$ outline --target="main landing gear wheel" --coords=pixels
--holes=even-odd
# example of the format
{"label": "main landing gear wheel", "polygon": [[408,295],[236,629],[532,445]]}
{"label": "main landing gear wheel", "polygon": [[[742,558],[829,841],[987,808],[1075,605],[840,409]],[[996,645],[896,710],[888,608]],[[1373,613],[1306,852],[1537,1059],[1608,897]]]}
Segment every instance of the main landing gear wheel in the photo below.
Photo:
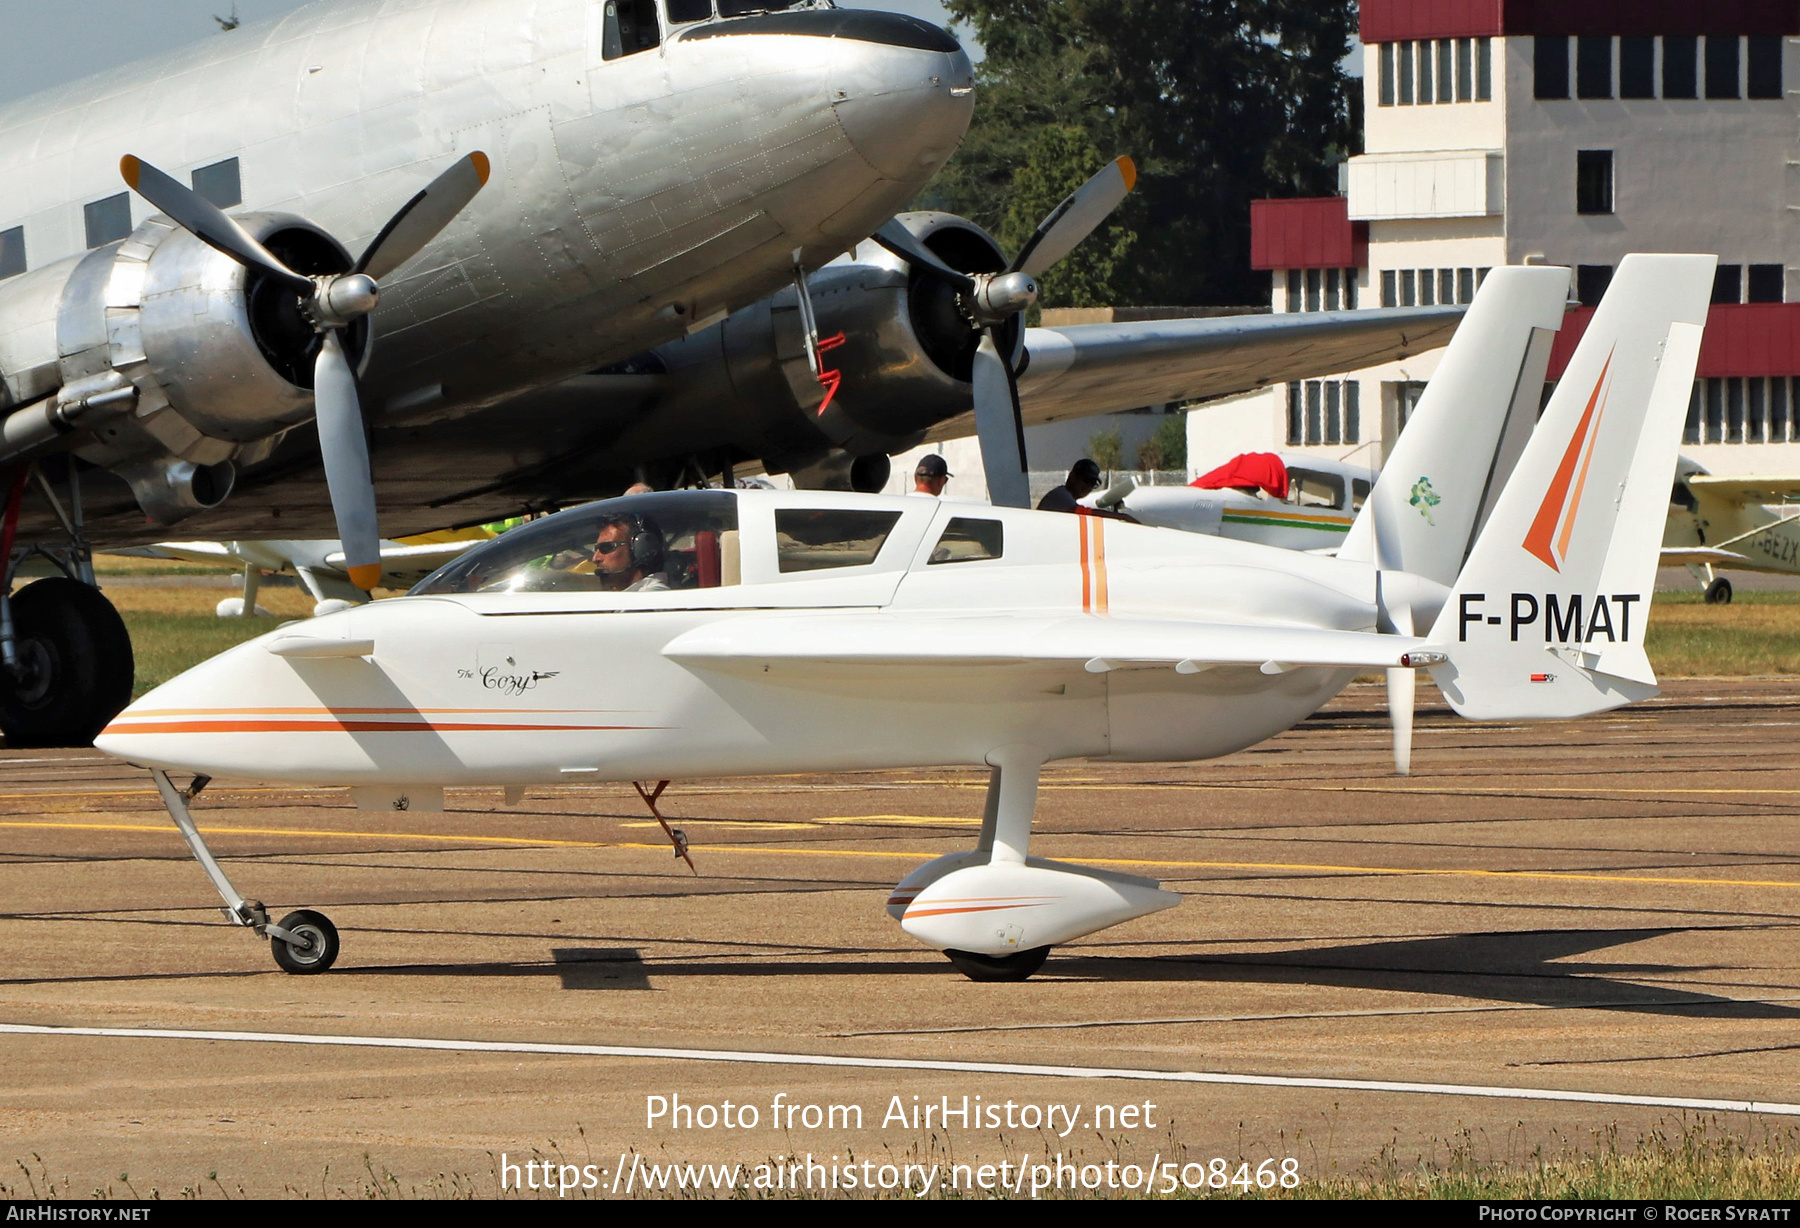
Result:
{"label": "main landing gear wheel", "polygon": [[280,921],[279,926],[307,944],[303,947],[270,934],[271,949],[276,962],[287,973],[298,975],[318,974],[327,971],[334,963],[340,948],[338,932],[332,922],[322,914],[312,910],[299,910],[289,914]]}
{"label": "main landing gear wheel", "polygon": [[1712,581],[1705,591],[1704,599],[1707,604],[1730,604],[1733,598],[1733,586],[1728,579],[1721,577]]}
{"label": "main landing gear wheel", "polygon": [[956,950],[945,950],[945,954],[957,969],[973,982],[991,983],[1023,982],[1037,972],[1043,965],[1051,951],[1051,947],[1043,946],[1008,956],[995,956]]}
{"label": "main landing gear wheel", "polygon": [[130,700],[135,661],[128,632],[117,610],[97,589],[64,576],[37,581],[19,590],[11,600],[19,667],[10,677],[0,668],[0,731],[12,747],[85,747]]}

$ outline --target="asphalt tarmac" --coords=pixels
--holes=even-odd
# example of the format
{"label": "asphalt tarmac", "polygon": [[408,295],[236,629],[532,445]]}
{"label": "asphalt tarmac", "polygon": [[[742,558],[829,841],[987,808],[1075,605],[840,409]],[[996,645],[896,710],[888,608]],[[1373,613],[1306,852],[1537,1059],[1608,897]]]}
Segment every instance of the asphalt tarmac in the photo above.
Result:
{"label": "asphalt tarmac", "polygon": [[882,1163],[937,1165],[935,1181],[999,1185],[1061,1153],[1075,1184],[1110,1161],[1206,1181],[1208,1173],[1325,1176],[1362,1172],[1380,1156],[1511,1160],[1689,1123],[1752,1140],[1800,1125],[1800,739],[1800,697],[1790,679],[1674,682],[1656,702],[1571,724],[1473,726],[1425,703],[1411,778],[1392,776],[1381,689],[1357,686],[1316,719],[1249,752],[1199,765],[1064,764],[1047,771],[1032,852],[1162,878],[1184,904],[1060,949],[1029,984],[975,985],[905,935],[882,910],[888,888],[917,863],[973,842],[986,773],[960,770],[675,784],[661,805],[694,841],[691,875],[628,785],[544,789],[508,806],[498,791],[452,791],[446,814],[358,812],[342,791],[270,790],[221,780],[201,795],[195,814],[239,888],[278,914],[299,906],[327,911],[344,935],[338,968],[321,977],[278,972],[263,941],[228,925],[142,773],[92,752],[0,752],[0,1194],[450,1194],[541,1182],[546,1159],[571,1197],[642,1192],[672,1162],[745,1162],[795,1156],[801,1182],[883,1181]]}

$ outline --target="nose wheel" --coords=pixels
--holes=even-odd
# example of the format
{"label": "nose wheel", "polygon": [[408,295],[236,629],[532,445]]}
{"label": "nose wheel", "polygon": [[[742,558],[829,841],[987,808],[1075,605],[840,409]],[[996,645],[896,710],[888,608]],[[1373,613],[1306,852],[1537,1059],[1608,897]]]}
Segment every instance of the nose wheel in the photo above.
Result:
{"label": "nose wheel", "polygon": [[[286,972],[297,975],[311,975],[325,972],[332,966],[339,952],[339,937],[335,926],[325,915],[311,910],[299,910],[286,915],[276,927],[268,927],[265,931],[270,939],[272,953],[276,963]],[[285,933],[286,937],[276,936],[277,928]]]}

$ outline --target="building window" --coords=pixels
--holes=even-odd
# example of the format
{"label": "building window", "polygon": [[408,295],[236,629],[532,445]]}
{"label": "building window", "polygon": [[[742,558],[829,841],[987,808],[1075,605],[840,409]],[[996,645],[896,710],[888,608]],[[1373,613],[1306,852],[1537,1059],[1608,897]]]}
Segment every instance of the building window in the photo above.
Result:
{"label": "building window", "polygon": [[1383,270],[1381,274],[1381,307],[1390,308],[1398,306],[1397,272],[1393,270]]}
{"label": "building window", "polygon": [[1614,213],[1614,177],[1613,150],[1583,150],[1578,152],[1577,183],[1577,211],[1584,215],[1608,215]]}
{"label": "building window", "polygon": [[1289,269],[1286,274],[1286,311],[1290,313],[1296,313],[1301,311],[1303,306],[1303,271],[1296,269]]}
{"label": "building window", "polygon": [[1588,307],[1597,307],[1604,296],[1615,271],[1611,265],[1579,265],[1577,271],[1577,292],[1580,303]]}
{"label": "building window", "polygon": [[1785,270],[1782,264],[1751,264],[1748,269],[1746,301],[1753,303],[1782,303],[1785,299]]}
{"label": "building window", "polygon": [[1662,95],[1664,99],[1694,99],[1698,97],[1698,81],[1697,68],[1698,38],[1689,35],[1663,37],[1663,84]]}
{"label": "building window", "polygon": [[1651,99],[1655,97],[1655,39],[1651,36],[1623,36],[1619,41],[1619,97],[1623,99]]}
{"label": "building window", "polygon": [[1429,105],[1435,101],[1432,43],[1428,41],[1416,43],[1418,61],[1417,66],[1417,100],[1420,105]]}
{"label": "building window", "polygon": [[1742,302],[1742,266],[1733,264],[1719,264],[1716,270],[1711,302],[1715,304],[1737,304]]}
{"label": "building window", "polygon": [[1343,274],[1343,287],[1342,306],[1344,310],[1356,310],[1358,305],[1358,272],[1354,269],[1344,269]]}
{"label": "building window", "polygon": [[1473,40],[1465,38],[1456,41],[1456,98],[1458,102],[1468,102],[1474,98],[1474,57]]}
{"label": "building window", "polygon": [[1578,39],[1577,80],[1577,96],[1582,99],[1609,99],[1613,96],[1612,81],[1612,40],[1610,36],[1582,36]]}
{"label": "building window", "polygon": [[1569,99],[1569,39],[1565,36],[1541,36],[1534,37],[1534,96],[1541,100]]}
{"label": "building window", "polygon": [[232,208],[243,203],[238,159],[235,157],[194,170],[191,177],[193,189],[198,195],[220,209]]}
{"label": "building window", "polygon": [[1794,421],[1795,389],[1789,376],[1703,379],[1695,381],[1683,433],[1684,444],[1748,444],[1800,442],[1800,425]]}
{"label": "building window", "polygon": [[1490,101],[1492,97],[1492,38],[1484,37],[1477,40],[1477,66],[1476,101]]}
{"label": "building window", "polygon": [[1325,270],[1325,286],[1324,309],[1329,310],[1336,310],[1340,308],[1343,276],[1342,271],[1338,269]]}
{"label": "building window", "polygon": [[1398,79],[1399,101],[1401,105],[1412,105],[1415,99],[1414,80],[1414,66],[1413,43],[1398,43],[1399,74]]}
{"label": "building window", "polygon": [[92,249],[129,237],[132,228],[129,196],[126,192],[88,204],[84,208],[84,214],[87,248]]}
{"label": "building window", "polygon": [[1777,377],[1770,380],[1768,404],[1768,442],[1781,443],[1790,441],[1790,411],[1789,382],[1786,377]]}
{"label": "building window", "polygon": [[1748,96],[1752,99],[1778,100],[1783,97],[1782,38],[1774,35],[1751,35],[1748,40]]}
{"label": "building window", "polygon": [[1401,271],[1400,306],[1410,307],[1418,305],[1417,276],[1416,271],[1411,269]]}
{"label": "building window", "polygon": [[1287,446],[1355,445],[1360,443],[1360,383],[1355,380],[1313,380],[1288,384]]}
{"label": "building window", "polygon": [[1423,306],[1436,306],[1436,289],[1437,281],[1433,269],[1418,270],[1418,305]]}
{"label": "building window", "polygon": [[1475,270],[1471,268],[1463,268],[1456,271],[1457,279],[1457,294],[1456,301],[1460,304],[1467,304],[1472,303],[1476,287],[1475,280]]}
{"label": "building window", "polygon": [[1321,311],[1322,272],[1318,269],[1308,269],[1305,275],[1305,310],[1311,312]]}
{"label": "building window", "polygon": [[1759,378],[1746,380],[1746,441],[1750,443],[1763,443],[1766,419],[1765,393],[1767,381]]}
{"label": "building window", "polygon": [[1740,98],[1740,38],[1736,36],[1707,36],[1705,40],[1705,87],[1707,100]]}
{"label": "building window", "polygon": [[0,231],[0,280],[16,276],[27,271],[27,266],[23,226]]}
{"label": "building window", "polygon": [[[1438,103],[1450,103],[1456,100],[1455,83],[1455,46],[1453,40],[1445,39],[1437,42],[1437,78],[1438,84],[1437,99]],[[1466,92],[1463,101],[1467,101]]]}
{"label": "building window", "polygon": [[1379,106],[1392,106],[1396,104],[1395,75],[1395,43],[1383,43],[1379,49]]}

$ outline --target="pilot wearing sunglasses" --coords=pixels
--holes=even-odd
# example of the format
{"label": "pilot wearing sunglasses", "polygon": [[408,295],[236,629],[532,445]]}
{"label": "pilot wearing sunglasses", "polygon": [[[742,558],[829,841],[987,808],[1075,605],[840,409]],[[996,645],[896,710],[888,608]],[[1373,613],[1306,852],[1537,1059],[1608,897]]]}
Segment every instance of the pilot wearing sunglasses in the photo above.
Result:
{"label": "pilot wearing sunglasses", "polygon": [[665,591],[670,588],[667,575],[662,571],[664,548],[662,535],[654,525],[632,516],[607,521],[599,528],[591,558],[593,572],[600,580],[602,590],[632,592]]}

